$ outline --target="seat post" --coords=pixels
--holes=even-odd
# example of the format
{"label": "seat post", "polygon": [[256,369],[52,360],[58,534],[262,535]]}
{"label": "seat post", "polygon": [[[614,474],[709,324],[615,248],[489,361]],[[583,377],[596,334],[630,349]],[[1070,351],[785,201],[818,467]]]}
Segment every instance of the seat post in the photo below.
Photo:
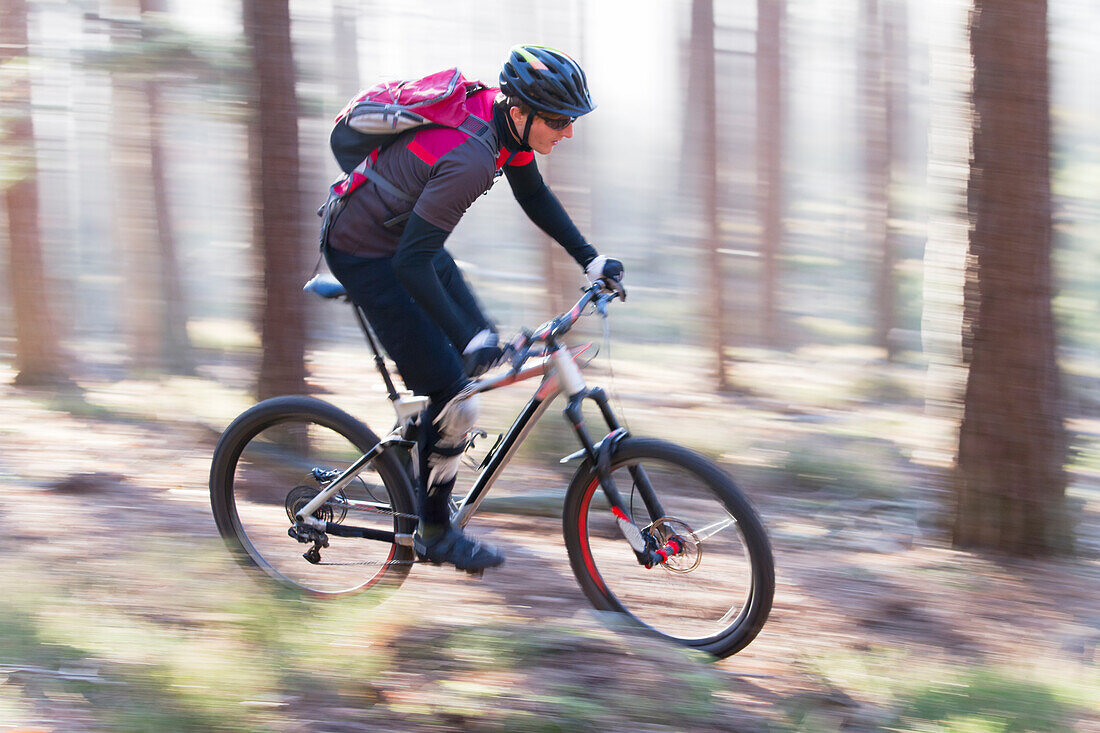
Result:
{"label": "seat post", "polygon": [[388,393],[388,398],[395,403],[400,399],[388,371],[374,332],[361,308],[357,305],[353,305],[356,317],[374,355],[375,364],[383,379]]}

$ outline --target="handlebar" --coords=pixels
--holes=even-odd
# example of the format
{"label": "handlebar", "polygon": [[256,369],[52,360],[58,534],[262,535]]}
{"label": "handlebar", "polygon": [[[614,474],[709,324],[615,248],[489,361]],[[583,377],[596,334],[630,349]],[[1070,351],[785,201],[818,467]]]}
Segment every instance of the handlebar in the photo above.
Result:
{"label": "handlebar", "polygon": [[601,277],[584,289],[583,295],[570,310],[542,324],[533,331],[522,331],[506,346],[511,353],[510,359],[513,371],[518,371],[526,361],[533,356],[545,355],[550,349],[535,351],[531,348],[540,343],[545,344],[552,349],[556,346],[557,339],[565,335],[583,314],[588,305],[594,305],[597,312],[606,315],[607,304],[617,298],[622,298],[621,289],[613,289]]}

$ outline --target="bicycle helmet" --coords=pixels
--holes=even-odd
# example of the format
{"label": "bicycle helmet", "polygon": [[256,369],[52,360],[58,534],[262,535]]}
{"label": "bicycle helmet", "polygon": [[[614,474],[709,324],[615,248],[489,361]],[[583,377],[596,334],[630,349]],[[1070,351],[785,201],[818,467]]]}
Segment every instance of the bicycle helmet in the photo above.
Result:
{"label": "bicycle helmet", "polygon": [[535,45],[518,45],[513,47],[500,75],[500,90],[506,96],[520,99],[536,111],[576,118],[591,112],[595,107],[591,99],[585,74],[577,62],[564,53],[550,47]]}

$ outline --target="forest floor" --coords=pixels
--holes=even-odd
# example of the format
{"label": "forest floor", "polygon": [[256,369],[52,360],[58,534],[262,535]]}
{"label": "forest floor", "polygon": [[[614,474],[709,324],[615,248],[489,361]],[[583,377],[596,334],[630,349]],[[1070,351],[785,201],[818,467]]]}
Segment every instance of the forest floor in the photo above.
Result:
{"label": "forest floor", "polygon": [[[479,513],[470,529],[507,551],[506,566],[476,579],[443,567],[415,567],[404,585],[383,597],[305,603],[253,582],[226,556],[210,513],[206,483],[216,434],[248,398],[210,378],[88,385],[79,399],[13,387],[10,373],[0,379],[0,582],[0,730],[188,730],[391,731],[433,730],[754,731],[759,730],[1100,731],[1100,503],[1095,484],[1084,480],[1075,558],[1022,561],[951,550],[941,529],[944,494],[936,468],[895,458],[932,450],[871,427],[853,444],[851,425],[835,409],[793,410],[779,400],[660,392],[648,376],[625,370],[617,376],[624,407],[648,433],[663,420],[678,429],[663,431],[715,456],[741,480],[769,529],[776,556],[777,589],[773,614],[757,640],[736,656],[714,663],[624,628],[592,611],[572,576],[556,517]],[[539,457],[561,451],[553,432],[509,467],[502,493],[563,484],[568,475],[543,469]],[[912,427],[925,413],[910,403],[889,424]],[[777,445],[799,445],[800,454],[778,453]],[[729,420],[714,439],[713,417]],[[906,488],[882,486],[882,475]],[[796,466],[820,463],[818,474]],[[884,439],[903,448],[884,452]]]}

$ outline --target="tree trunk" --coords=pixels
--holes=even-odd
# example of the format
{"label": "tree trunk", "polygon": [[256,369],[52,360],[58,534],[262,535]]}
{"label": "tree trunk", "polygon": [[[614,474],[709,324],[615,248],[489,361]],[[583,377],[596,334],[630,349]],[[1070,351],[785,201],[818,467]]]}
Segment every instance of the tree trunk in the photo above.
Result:
{"label": "tree trunk", "polygon": [[720,249],[721,245],[719,212],[718,208],[717,115],[713,0],[693,0],[692,8],[690,65],[691,69],[690,98],[694,101],[696,113],[688,119],[698,121],[699,158],[699,192],[702,202],[702,213],[706,229],[700,245],[706,269],[704,280],[708,294],[706,317],[713,362],[714,384],[717,391],[729,391],[731,386],[726,374],[724,353],[727,342],[725,331],[724,282]]}
{"label": "tree trunk", "polygon": [[786,0],[757,0],[756,98],[757,102],[757,204],[761,229],[762,282],[761,287],[761,337],[767,345],[774,347],[786,342],[778,312],[778,259],[783,237],[782,222],[782,150],[784,121],[783,106],[782,32]]}
{"label": "tree trunk", "polygon": [[[553,238],[547,235],[539,235],[540,255],[543,279],[547,298],[547,316],[562,313],[573,304],[576,287],[580,282],[578,265]],[[547,161],[544,174],[548,184],[582,231],[586,230],[586,222],[578,217],[578,213],[585,214],[582,219],[588,219],[587,210],[575,205],[581,199],[590,197],[576,195],[563,176],[556,174],[560,166],[566,166],[574,176],[585,156],[566,154],[575,146],[584,146],[583,140],[573,139],[568,146],[554,152],[555,161]]]}
{"label": "tree trunk", "polygon": [[335,0],[333,7],[333,38],[335,69],[334,79],[338,98],[344,102],[352,98],[360,89],[357,15],[360,11],[356,4],[346,0]]}
{"label": "tree trunk", "polygon": [[[152,193],[154,208],[154,221],[159,263],[159,278],[163,288],[163,305],[160,341],[164,364],[169,371],[180,374],[193,374],[195,366],[194,358],[186,328],[187,315],[169,199],[169,182],[166,166],[166,148],[164,117],[160,82],[153,80],[142,81],[142,91],[149,114],[150,128],[149,166],[152,179]],[[140,10],[143,18],[142,33],[144,40],[149,41],[147,23],[149,13],[163,12],[163,0],[140,0]]]}
{"label": "tree trunk", "polygon": [[305,391],[305,323],[301,289],[305,274],[304,261],[305,241],[300,212],[302,199],[299,192],[298,111],[290,31],[288,0],[245,0],[243,5],[245,30],[251,49],[255,89],[251,145],[254,189],[254,228],[263,263],[263,311],[261,323],[262,356],[257,391],[259,398]]}
{"label": "tree trunk", "polygon": [[899,217],[892,185],[899,178],[898,171],[904,167],[908,93],[908,38],[907,5],[897,0],[888,0],[883,17],[884,83],[885,118],[884,122],[885,144],[887,158],[885,208],[885,237],[879,275],[877,336],[879,343],[885,345],[887,361],[896,362],[901,350],[902,341],[894,336],[898,323],[899,294],[896,268],[900,257],[901,235],[893,223]]}
{"label": "tree trunk", "polygon": [[873,343],[889,356],[890,331],[893,327],[896,293],[893,275],[895,257],[889,248],[887,221],[890,175],[890,156],[884,30],[879,0],[862,0],[860,6],[860,106],[862,141],[864,152],[864,220],[869,258],[874,264],[874,293],[871,308],[873,316]]}
{"label": "tree trunk", "polygon": [[[166,303],[156,234],[157,228],[154,194],[155,183],[150,167],[153,119],[142,83],[135,78],[132,70],[114,69],[111,75],[111,133],[115,239],[122,271],[126,278],[125,286],[119,290],[130,366],[138,373],[160,371],[165,365],[162,343]],[[141,28],[131,22],[111,23],[112,39],[121,47],[136,44]],[[130,16],[137,13],[136,3],[117,4],[115,9]]]}
{"label": "tree trunk", "polygon": [[1052,310],[1049,90],[1045,0],[977,0],[971,19],[970,45],[974,61],[974,143],[968,194],[971,222],[972,302],[967,312],[973,336],[955,486],[957,502],[953,539],[956,546],[990,548],[1015,554],[1034,555],[1070,550],[1071,542],[1064,502],[1066,445]]}
{"label": "tree trunk", "polygon": [[52,313],[53,303],[44,273],[39,222],[39,204],[37,184],[37,164],[31,106],[30,79],[26,66],[19,61],[28,57],[27,7],[25,0],[0,0],[0,62],[8,76],[9,88],[6,94],[4,116],[8,118],[0,132],[0,149],[9,161],[9,168],[15,173],[13,182],[2,182],[8,223],[10,253],[9,272],[15,332],[16,385],[64,385],[69,383],[67,368]]}

